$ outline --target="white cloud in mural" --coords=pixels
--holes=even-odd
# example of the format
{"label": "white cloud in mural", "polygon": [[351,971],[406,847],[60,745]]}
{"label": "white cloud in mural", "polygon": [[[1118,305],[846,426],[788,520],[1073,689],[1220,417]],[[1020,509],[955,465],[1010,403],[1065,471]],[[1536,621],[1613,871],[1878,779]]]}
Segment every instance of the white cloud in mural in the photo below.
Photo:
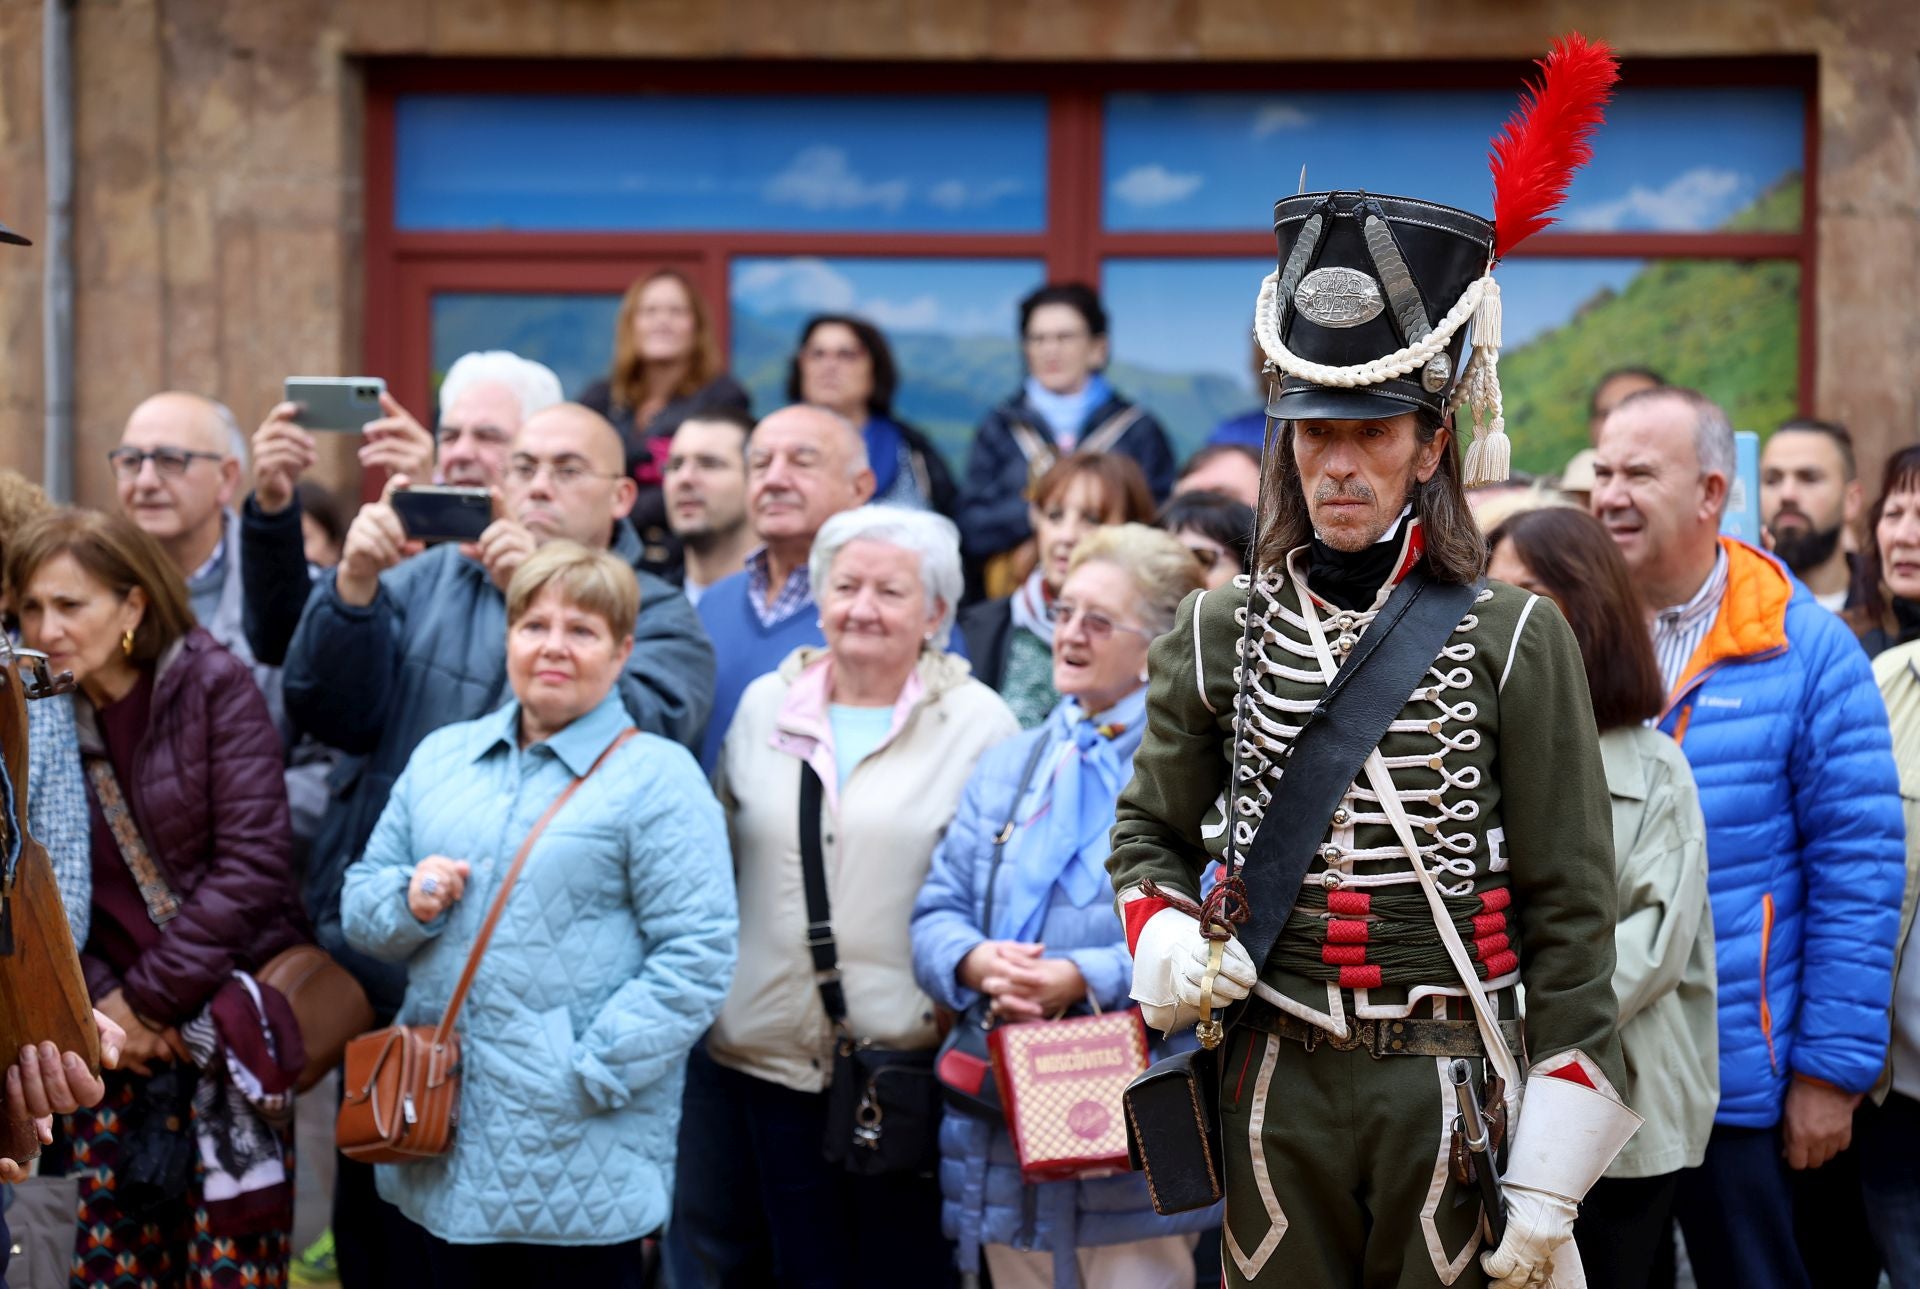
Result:
{"label": "white cloud in mural", "polygon": [[909,198],[910,184],[905,178],[870,180],[854,170],[844,149],[823,145],[806,147],[797,154],[785,169],[768,180],[763,191],[765,199],[771,204],[795,206],[812,211],[847,210],[873,207],[897,212]]}
{"label": "white cloud in mural", "polygon": [[1113,194],[1122,202],[1135,207],[1153,207],[1176,203],[1190,197],[1202,186],[1204,179],[1201,174],[1174,172],[1156,162],[1132,168],[1112,184]]}
{"label": "white cloud in mural", "polygon": [[734,274],[732,293],[736,301],[762,313],[789,311],[816,312],[844,312],[854,309],[857,291],[849,278],[818,258],[799,257],[791,259],[754,261]]}
{"label": "white cloud in mural", "polygon": [[951,211],[983,208],[1019,191],[1023,185],[1019,180],[1003,178],[972,181],[950,178],[934,184],[927,192],[927,201],[938,208]]}
{"label": "white cloud in mural", "polygon": [[1627,227],[1650,227],[1667,230],[1697,230],[1715,227],[1731,214],[1738,198],[1749,186],[1745,178],[1735,171],[1707,166],[1687,170],[1658,190],[1635,184],[1625,195],[1606,201],[1576,208],[1565,217],[1566,227],[1586,231],[1609,231]]}
{"label": "white cloud in mural", "polygon": [[1277,133],[1303,129],[1311,125],[1313,119],[1308,113],[1293,105],[1284,103],[1276,103],[1263,106],[1255,117],[1252,132],[1254,139],[1262,139]]}

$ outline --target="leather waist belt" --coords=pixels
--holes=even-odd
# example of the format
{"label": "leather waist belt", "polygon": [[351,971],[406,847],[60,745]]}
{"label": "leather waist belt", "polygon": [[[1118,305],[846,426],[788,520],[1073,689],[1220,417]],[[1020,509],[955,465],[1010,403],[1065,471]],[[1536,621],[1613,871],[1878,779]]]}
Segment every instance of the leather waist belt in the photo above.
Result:
{"label": "leather waist belt", "polygon": [[[1371,1056],[1472,1057],[1484,1055],[1477,1025],[1473,1020],[1411,1019],[1349,1020],[1350,1037],[1341,1039],[1310,1023],[1256,999],[1251,1001],[1241,1021],[1251,1028],[1304,1045],[1309,1052],[1323,1045],[1339,1051],[1366,1050]],[[1499,1028],[1510,1050],[1519,1058],[1521,1051],[1521,1031],[1519,1021],[1501,1021]]]}

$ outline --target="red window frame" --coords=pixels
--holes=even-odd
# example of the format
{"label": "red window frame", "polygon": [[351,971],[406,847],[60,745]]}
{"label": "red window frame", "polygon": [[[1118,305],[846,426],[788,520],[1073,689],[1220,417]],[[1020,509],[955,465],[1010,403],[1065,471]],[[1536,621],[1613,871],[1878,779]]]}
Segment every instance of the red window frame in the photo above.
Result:
{"label": "red window frame", "polygon": [[[642,272],[669,263],[685,271],[706,296],[725,352],[729,318],[729,266],[735,256],[1041,258],[1050,278],[1096,281],[1108,259],[1271,257],[1275,244],[1267,231],[1110,233],[1102,225],[1102,105],[1113,92],[1517,88],[1532,67],[1511,61],[1370,64],[918,65],[848,61],[699,63],[372,59],[365,64],[365,320],[363,350],[367,371],[386,375],[398,398],[422,416],[429,413],[432,298],[437,291],[621,293]],[[1046,227],[1032,234],[793,233],[724,231],[576,233],[403,231],[395,227],[395,110],[401,96],[420,93],[636,94],[1045,94],[1050,104]],[[1700,257],[1797,261],[1800,277],[1798,392],[1803,415],[1814,405],[1818,150],[1817,65],[1812,58],[1771,57],[1704,60],[1633,59],[1623,66],[1623,83],[1649,87],[1790,86],[1804,97],[1804,201],[1799,231],[1780,233],[1663,232],[1590,233],[1546,231],[1526,241],[1511,258],[1641,258]]]}

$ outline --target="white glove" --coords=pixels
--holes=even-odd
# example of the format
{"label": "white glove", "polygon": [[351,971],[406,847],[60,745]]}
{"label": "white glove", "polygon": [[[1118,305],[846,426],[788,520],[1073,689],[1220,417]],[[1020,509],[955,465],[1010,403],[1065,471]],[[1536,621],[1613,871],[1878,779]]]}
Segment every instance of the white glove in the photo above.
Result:
{"label": "white glove", "polygon": [[1506,1227],[1500,1247],[1482,1255],[1482,1268],[1493,1281],[1493,1289],[1533,1289],[1547,1284],[1555,1253],[1572,1238],[1577,1206],[1560,1196],[1509,1183],[1504,1189]]}
{"label": "white glove", "polygon": [[[1210,942],[1201,935],[1198,920],[1176,909],[1167,907],[1154,914],[1141,929],[1135,945],[1131,998],[1141,1004],[1145,1024],[1165,1034],[1194,1025],[1199,1020],[1202,988],[1208,965]],[[1214,1008],[1246,998],[1258,977],[1248,955],[1237,939],[1226,940],[1222,962],[1212,990]]]}

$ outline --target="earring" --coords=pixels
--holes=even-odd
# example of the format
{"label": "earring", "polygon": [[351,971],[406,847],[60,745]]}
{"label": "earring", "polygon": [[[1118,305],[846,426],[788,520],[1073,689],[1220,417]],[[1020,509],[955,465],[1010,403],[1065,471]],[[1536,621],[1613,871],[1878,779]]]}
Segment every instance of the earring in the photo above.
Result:
{"label": "earring", "polygon": [[1149,682],[1150,678],[1149,673],[1144,669],[1139,676],[1140,683],[1144,684]]}
{"label": "earring", "polygon": [[121,645],[123,655],[131,657],[134,647],[134,633],[132,629],[128,629],[123,634]]}

